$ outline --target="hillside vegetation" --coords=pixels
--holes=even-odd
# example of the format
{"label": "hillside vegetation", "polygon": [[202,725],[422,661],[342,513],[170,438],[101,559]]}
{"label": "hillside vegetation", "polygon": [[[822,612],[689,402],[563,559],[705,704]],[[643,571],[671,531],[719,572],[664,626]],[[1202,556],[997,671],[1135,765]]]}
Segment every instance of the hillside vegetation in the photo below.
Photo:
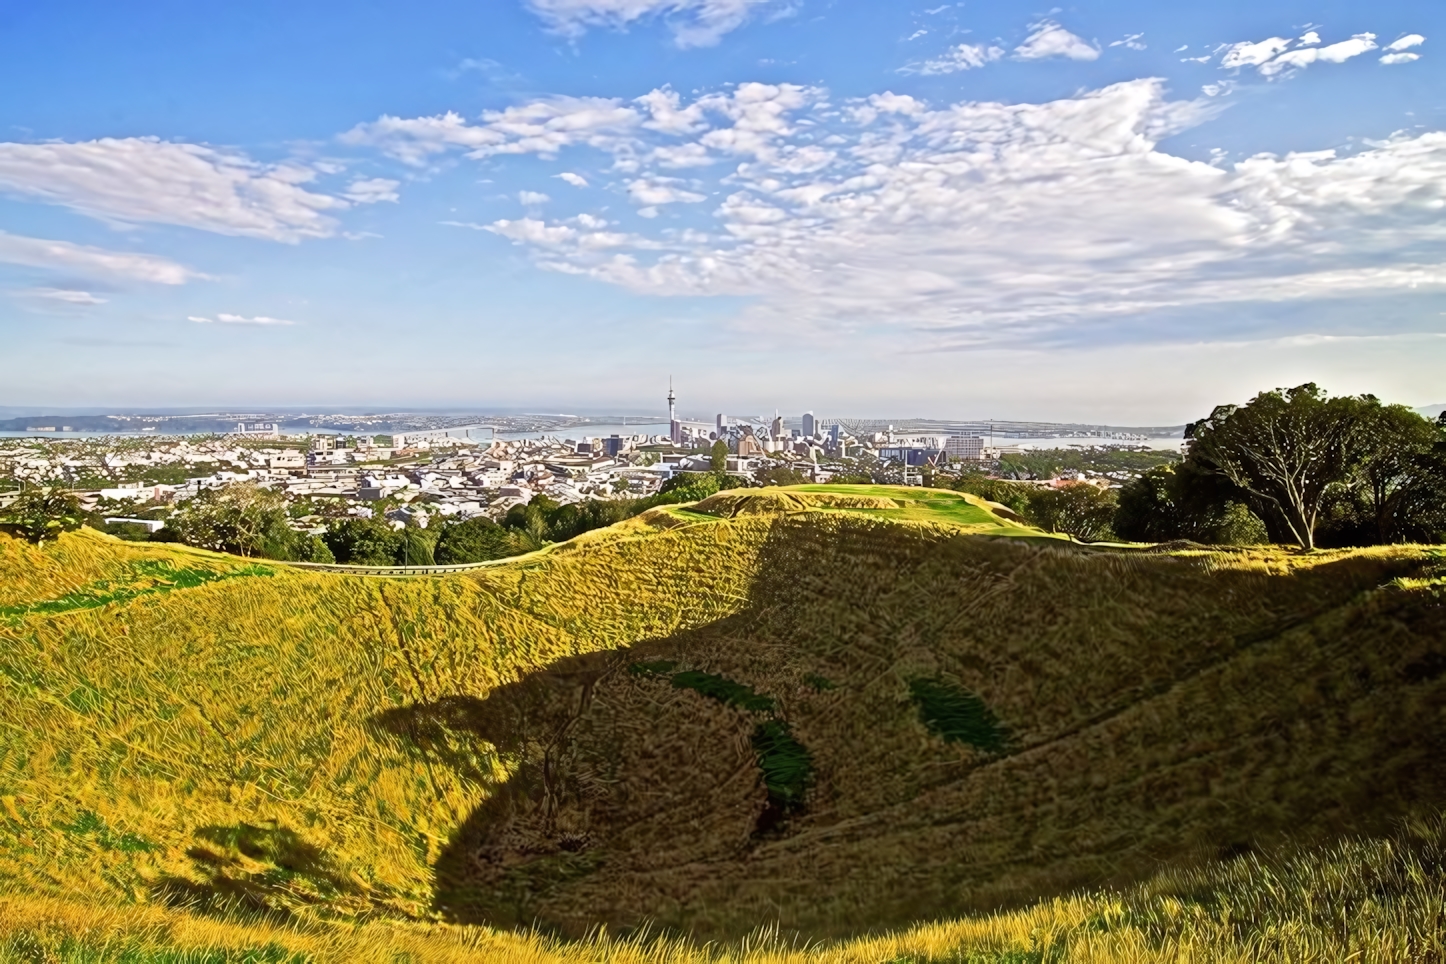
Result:
{"label": "hillside vegetation", "polygon": [[[539,926],[563,936],[643,925],[734,939],[768,921],[818,939],[1032,902],[1033,908],[807,951],[749,951],[750,960],[940,960],[964,947],[1034,954],[1146,954],[1176,941],[1242,948],[1262,920],[1294,921],[1291,940],[1345,948],[1376,934],[1398,934],[1403,961],[1442,938],[1440,826],[1422,824],[1392,845],[1362,843],[1291,860],[1266,857],[1279,842],[1324,843],[1354,834],[1380,836],[1445,801],[1446,613],[1440,551],[1402,547],[1300,554],[1271,549],[1160,552],[1080,547],[1023,526],[987,502],[955,493],[811,486],[721,494],[689,507],[665,507],[530,556],[447,578],[388,579],[315,573],[176,547],[124,543],[83,529],[39,550],[0,535],[0,880],[0,948],[22,960],[100,960],[153,947],[232,949],[208,960],[370,959],[469,960],[655,959],[696,954],[685,945],[562,944],[455,925]],[[1307,892],[1328,879],[1336,894],[1375,893],[1346,930]],[[1233,908],[1275,900],[1251,927],[1228,922]],[[99,933],[115,935],[104,954],[83,958]],[[1052,896],[1140,884],[1111,896]],[[1273,873],[1268,899],[1251,886]]]}

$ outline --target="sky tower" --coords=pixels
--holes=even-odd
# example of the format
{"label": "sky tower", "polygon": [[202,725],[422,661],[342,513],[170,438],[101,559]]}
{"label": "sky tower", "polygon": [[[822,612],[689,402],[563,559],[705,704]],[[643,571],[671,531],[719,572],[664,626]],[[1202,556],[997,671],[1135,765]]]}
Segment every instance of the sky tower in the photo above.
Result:
{"label": "sky tower", "polygon": [[679,444],[682,440],[681,426],[676,417],[675,402],[675,396],[670,376],[669,389],[667,399],[669,408],[670,440],[675,444]]}

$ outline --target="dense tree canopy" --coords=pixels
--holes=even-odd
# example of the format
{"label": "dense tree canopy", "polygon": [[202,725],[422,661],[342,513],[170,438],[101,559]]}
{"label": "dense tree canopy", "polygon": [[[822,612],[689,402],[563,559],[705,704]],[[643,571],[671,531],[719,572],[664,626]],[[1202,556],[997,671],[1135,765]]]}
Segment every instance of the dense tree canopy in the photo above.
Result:
{"label": "dense tree canopy", "polygon": [[245,556],[263,556],[286,559],[295,559],[299,534],[289,526],[285,497],[282,493],[247,482],[216,489],[208,489],[182,505],[167,521],[168,535],[188,545]]}
{"label": "dense tree canopy", "polygon": [[1294,539],[1302,548],[1315,548],[1315,530],[1323,502],[1333,487],[1343,484],[1367,458],[1372,448],[1370,428],[1378,404],[1370,397],[1330,397],[1312,382],[1291,389],[1262,392],[1244,406],[1220,405],[1208,417],[1188,427],[1185,436],[1193,440],[1189,455],[1198,463],[1274,507]]}
{"label": "dense tree canopy", "polygon": [[1289,541],[1304,548],[1412,541],[1435,542],[1446,538],[1446,424],[1431,422],[1401,405],[1383,406],[1373,395],[1331,397],[1313,383],[1260,394],[1243,406],[1221,406],[1186,430],[1191,444],[1184,463],[1148,470],[1121,490],[1114,528],[1122,538],[1140,541],[1187,539],[1209,543],[1247,544],[1265,541]]}
{"label": "dense tree canopy", "polygon": [[23,492],[5,511],[4,518],[26,538],[38,544],[48,539],[54,539],[62,532],[76,530],[82,523],[84,516],[78,500],[70,493],[55,489],[47,491],[33,488]]}
{"label": "dense tree canopy", "polygon": [[512,553],[512,545],[508,531],[496,523],[484,517],[477,517],[466,521],[444,522],[440,524],[434,557],[438,564],[457,564],[481,562],[504,557]]}

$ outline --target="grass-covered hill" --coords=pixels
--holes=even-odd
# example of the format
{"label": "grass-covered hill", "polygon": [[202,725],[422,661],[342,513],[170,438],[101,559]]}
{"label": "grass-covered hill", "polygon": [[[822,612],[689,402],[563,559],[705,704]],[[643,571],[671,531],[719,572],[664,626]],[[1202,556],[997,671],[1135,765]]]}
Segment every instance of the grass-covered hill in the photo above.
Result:
{"label": "grass-covered hill", "polygon": [[[416,922],[543,927],[565,935],[650,922],[707,937],[737,937],[766,922],[821,938],[1017,905],[1083,888],[1127,887],[1169,868],[1225,859],[1238,869],[1277,844],[1381,833],[1446,801],[1446,618],[1439,551],[1405,547],[1339,553],[1084,548],[1026,527],[1000,508],[963,494],[882,488],[806,486],[722,494],[689,507],[670,507],[523,558],[452,576],[396,579],[318,573],[168,546],[124,543],[83,530],[41,549],[0,536],[0,882],[0,941],[29,915],[54,919],[53,936],[125,919],[145,933],[205,933],[207,915],[267,911],[253,938],[264,946],[331,925],[416,928]],[[414,960],[464,960],[485,932],[456,930],[449,951]],[[534,941],[515,958],[551,961]],[[1119,901],[1076,914],[1079,928]]]}

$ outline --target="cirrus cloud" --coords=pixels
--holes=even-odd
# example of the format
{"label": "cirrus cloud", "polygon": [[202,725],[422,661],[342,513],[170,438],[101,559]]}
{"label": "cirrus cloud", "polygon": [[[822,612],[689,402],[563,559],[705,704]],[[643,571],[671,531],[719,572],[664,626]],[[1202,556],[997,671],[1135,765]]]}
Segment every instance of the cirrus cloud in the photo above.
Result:
{"label": "cirrus cloud", "polygon": [[0,262],[74,273],[89,277],[120,281],[133,281],[169,285],[180,285],[206,276],[168,259],[153,255],[115,251],[63,241],[34,238],[0,231]]}
{"label": "cirrus cloud", "polygon": [[324,212],[348,207],[348,201],[307,190],[302,186],[316,178],[316,170],[298,165],[258,163],[241,154],[193,144],[167,142],[153,137],[105,138],[86,142],[0,143],[0,187],[22,196],[58,204],[99,219],[118,224],[156,223],[187,227],[225,235],[244,236],[293,243],[302,239],[332,236],[337,223]]}
{"label": "cirrus cloud", "polygon": [[294,326],[296,322],[289,320],[281,319],[265,316],[246,316],[229,313],[219,313],[214,320],[205,316],[188,316],[187,320],[194,323],[205,324],[217,323],[235,325],[262,326]]}
{"label": "cirrus cloud", "polygon": [[726,34],[743,25],[757,9],[769,4],[773,0],[528,0],[528,7],[553,29],[562,35],[575,38],[594,28],[623,29],[637,22],[662,17],[668,18],[676,45],[682,48],[714,46]]}

